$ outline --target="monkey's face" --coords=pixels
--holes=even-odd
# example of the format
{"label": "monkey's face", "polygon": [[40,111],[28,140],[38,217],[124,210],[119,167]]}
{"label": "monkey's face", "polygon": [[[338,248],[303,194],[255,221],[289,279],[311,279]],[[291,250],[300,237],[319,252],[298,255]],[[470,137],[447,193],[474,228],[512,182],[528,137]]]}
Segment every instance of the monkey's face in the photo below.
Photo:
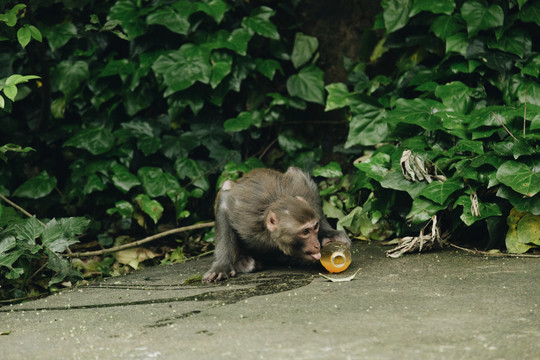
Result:
{"label": "monkey's face", "polygon": [[320,251],[320,243],[318,239],[319,223],[319,219],[315,218],[302,224],[295,222],[281,222],[280,224],[282,228],[276,231],[276,235],[279,234],[277,240],[278,245],[285,254],[300,260],[310,262],[314,262],[319,260],[321,256]]}
{"label": "monkey's face", "polygon": [[300,226],[300,230],[296,236],[296,241],[300,246],[300,255],[305,259],[309,261],[319,261],[321,256],[320,251],[320,244],[318,239],[319,223],[319,219],[315,219]]}
{"label": "monkey's face", "polygon": [[320,243],[318,239],[319,225],[319,216],[313,207],[304,198],[288,196],[289,197],[283,197],[274,203],[272,207],[268,212],[265,219],[266,228],[282,252],[297,259],[313,262],[320,259]]}

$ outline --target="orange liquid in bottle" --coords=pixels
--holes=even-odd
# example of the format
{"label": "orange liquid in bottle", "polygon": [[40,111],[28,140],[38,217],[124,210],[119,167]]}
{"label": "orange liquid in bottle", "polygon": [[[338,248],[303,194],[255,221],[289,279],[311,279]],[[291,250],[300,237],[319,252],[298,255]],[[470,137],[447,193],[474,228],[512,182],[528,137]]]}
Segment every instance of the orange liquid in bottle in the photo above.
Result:
{"label": "orange liquid in bottle", "polygon": [[332,242],[324,246],[321,252],[321,257],[320,261],[323,266],[331,273],[338,273],[343,271],[347,269],[351,262],[351,254],[348,248],[344,244],[337,242]]}

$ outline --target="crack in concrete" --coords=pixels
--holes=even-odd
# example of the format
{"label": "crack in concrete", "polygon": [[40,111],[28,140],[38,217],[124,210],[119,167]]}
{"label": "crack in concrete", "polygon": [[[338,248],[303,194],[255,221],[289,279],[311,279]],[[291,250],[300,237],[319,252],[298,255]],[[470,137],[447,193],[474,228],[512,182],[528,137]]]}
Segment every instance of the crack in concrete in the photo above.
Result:
{"label": "crack in concrete", "polygon": [[[278,293],[295,289],[307,285],[312,282],[314,276],[307,274],[287,274],[271,276],[266,276],[263,273],[255,278],[230,279],[226,282],[218,285],[202,285],[198,286],[188,285],[190,289],[205,287],[214,289],[209,291],[198,294],[181,297],[173,297],[125,302],[98,304],[73,305],[27,308],[11,308],[0,309],[0,312],[20,312],[43,311],[58,311],[105,308],[132,306],[142,305],[192,301],[215,301],[219,303],[214,306],[221,306],[235,303],[251,297]],[[124,285],[107,285],[106,288],[136,289],[137,285],[128,286]],[[201,313],[200,311],[193,311],[188,313],[182,314],[176,317],[183,318]],[[223,287],[226,285],[250,285],[252,286],[231,289]],[[164,322],[171,319],[162,319],[157,322],[163,321]],[[101,288],[101,286],[96,286],[93,288]],[[169,286],[166,290],[171,290]],[[168,285],[162,285],[164,288]],[[145,285],[140,288],[144,289]],[[180,288],[177,290],[184,290]]]}

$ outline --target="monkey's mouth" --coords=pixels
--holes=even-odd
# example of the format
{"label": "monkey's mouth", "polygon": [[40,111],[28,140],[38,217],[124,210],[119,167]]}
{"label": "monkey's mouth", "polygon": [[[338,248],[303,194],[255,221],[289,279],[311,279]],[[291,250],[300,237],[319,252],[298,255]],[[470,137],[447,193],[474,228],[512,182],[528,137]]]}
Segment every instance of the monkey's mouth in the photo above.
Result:
{"label": "monkey's mouth", "polygon": [[317,253],[307,253],[305,254],[307,258],[313,261],[319,261],[321,257],[321,253],[319,252]]}

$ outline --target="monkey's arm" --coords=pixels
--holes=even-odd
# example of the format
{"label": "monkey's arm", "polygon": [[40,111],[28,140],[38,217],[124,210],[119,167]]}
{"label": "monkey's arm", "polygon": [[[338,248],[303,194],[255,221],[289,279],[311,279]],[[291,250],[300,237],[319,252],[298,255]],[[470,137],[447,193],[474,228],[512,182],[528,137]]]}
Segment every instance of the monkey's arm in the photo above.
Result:
{"label": "monkey's arm", "polygon": [[328,222],[325,216],[323,215],[320,220],[320,228],[318,236],[322,247],[323,247],[329,243],[335,241],[343,243],[350,248],[351,244],[351,240],[344,231],[334,230]]}
{"label": "monkey's arm", "polygon": [[238,241],[234,230],[230,224],[227,214],[227,199],[230,194],[230,190],[233,185],[233,182],[225,182],[216,199],[215,220],[216,224],[215,229],[215,241],[214,260],[210,269],[203,275],[202,282],[212,282],[235,276],[236,272],[233,265],[238,251]]}
{"label": "monkey's arm", "polygon": [[249,256],[242,256],[240,253],[240,245],[237,233],[231,225],[228,215],[231,209],[228,209],[227,200],[231,195],[231,188],[236,185],[231,181],[226,181],[218,194],[216,201],[216,210],[215,243],[214,260],[210,269],[203,275],[202,282],[216,282],[223,279],[236,276],[236,272],[250,272],[254,270],[256,265],[254,259]]}

